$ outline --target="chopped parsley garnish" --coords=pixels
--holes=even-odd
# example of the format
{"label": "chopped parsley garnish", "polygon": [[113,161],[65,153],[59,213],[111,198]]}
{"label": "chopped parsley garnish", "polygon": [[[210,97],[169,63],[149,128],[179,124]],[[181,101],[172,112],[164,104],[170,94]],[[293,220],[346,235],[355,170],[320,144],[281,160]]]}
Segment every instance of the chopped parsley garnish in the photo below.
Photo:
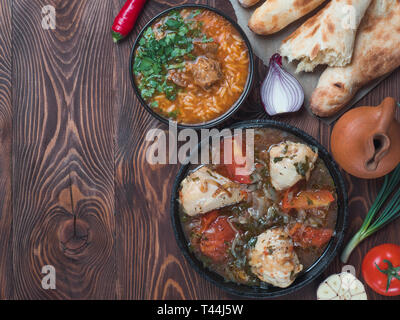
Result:
{"label": "chopped parsley garnish", "polygon": [[294,163],[294,165],[296,169],[297,173],[303,177],[305,177],[307,173],[310,168],[309,164],[309,160],[307,156],[305,158],[305,162],[302,162]]}
{"label": "chopped parsley garnish", "polygon": [[267,166],[263,167],[263,168],[260,173],[263,177],[269,177],[269,171]]}
{"label": "chopped parsley garnish", "polygon": [[257,241],[257,237],[254,237],[250,238],[247,244],[249,247],[254,247],[256,245]]}
{"label": "chopped parsley garnish", "polygon": [[206,37],[208,36],[204,35],[203,34],[202,43],[207,43],[215,41],[212,39],[214,38],[208,38]]}
{"label": "chopped parsley garnish", "polygon": [[175,110],[173,111],[172,111],[168,113],[168,117],[173,118],[171,119],[176,119],[179,114],[179,110]]}
{"label": "chopped parsley garnish", "polygon": [[274,163],[276,163],[281,161],[285,158],[283,157],[275,157],[273,160]]}
{"label": "chopped parsley garnish", "polygon": [[[195,60],[195,57],[192,52],[194,48],[193,39],[198,38],[205,38],[201,31],[202,23],[191,19],[202,12],[198,10],[191,15],[188,20],[184,20],[179,11],[173,11],[165,18],[164,22],[156,31],[164,34],[163,38],[158,39],[152,27],[147,28],[139,42],[133,67],[134,73],[138,80],[138,87],[143,98],[148,101],[157,93],[164,93],[168,99],[172,101],[176,99],[179,88],[177,85],[168,79],[168,71],[172,69],[183,69],[185,66],[185,59]],[[205,37],[207,42],[211,40]]]}
{"label": "chopped parsley garnish", "polygon": [[168,70],[175,69],[183,69],[185,66],[185,62],[183,62],[176,64],[172,64],[167,67]]}
{"label": "chopped parsley garnish", "polygon": [[192,11],[189,16],[189,19],[192,19],[200,14],[201,14],[201,10],[199,9]]}

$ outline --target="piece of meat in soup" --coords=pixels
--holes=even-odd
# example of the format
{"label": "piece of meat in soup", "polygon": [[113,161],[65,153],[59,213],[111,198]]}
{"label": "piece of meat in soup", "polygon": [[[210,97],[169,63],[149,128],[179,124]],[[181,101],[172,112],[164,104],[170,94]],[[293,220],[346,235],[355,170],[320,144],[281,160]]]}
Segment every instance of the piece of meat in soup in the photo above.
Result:
{"label": "piece of meat in soup", "polygon": [[257,237],[257,241],[253,249],[250,250],[249,255],[249,264],[253,273],[262,281],[266,282],[278,287],[285,288],[292,284],[298,274],[303,268],[294,249],[293,242],[289,235],[285,232],[283,228],[272,228],[261,234]]}
{"label": "piece of meat in soup", "polygon": [[182,187],[179,194],[179,198],[185,213],[191,216],[204,213],[241,202],[244,198],[246,194],[240,187],[240,185],[219,174],[205,166],[204,166],[192,173],[183,180],[181,184]]}
{"label": "piece of meat in soup", "polygon": [[183,72],[179,72],[175,70],[170,70],[168,73],[168,79],[173,82],[177,85],[181,87],[186,87],[188,86],[188,82],[186,78],[185,79],[185,75]]}
{"label": "piece of meat in soup", "polygon": [[300,180],[304,179],[308,180],[311,172],[318,157],[318,153],[313,151],[308,145],[301,143],[296,143],[289,141],[287,141],[271,147],[269,152],[270,158],[270,169],[271,183],[276,190],[284,190],[289,188],[296,184]]}
{"label": "piece of meat in soup", "polygon": [[222,74],[221,67],[219,62],[213,59],[206,57],[199,57],[196,62],[192,64],[191,69],[195,84],[206,90],[213,86],[217,82],[222,78]]}
{"label": "piece of meat in soup", "polygon": [[197,56],[205,55],[205,56],[213,58],[217,54],[219,45],[217,43],[213,42],[204,43],[200,41],[198,41],[193,43],[194,45],[194,54]]}

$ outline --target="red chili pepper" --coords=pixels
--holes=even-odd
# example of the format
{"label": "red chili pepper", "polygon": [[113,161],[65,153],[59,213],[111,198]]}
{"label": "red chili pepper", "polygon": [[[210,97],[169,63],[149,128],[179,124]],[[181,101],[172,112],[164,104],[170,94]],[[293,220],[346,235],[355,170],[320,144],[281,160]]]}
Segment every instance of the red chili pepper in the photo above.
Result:
{"label": "red chili pepper", "polygon": [[147,0],[128,0],[124,5],[115,19],[112,28],[112,37],[114,42],[118,42],[127,36],[132,30],[139,15]]}

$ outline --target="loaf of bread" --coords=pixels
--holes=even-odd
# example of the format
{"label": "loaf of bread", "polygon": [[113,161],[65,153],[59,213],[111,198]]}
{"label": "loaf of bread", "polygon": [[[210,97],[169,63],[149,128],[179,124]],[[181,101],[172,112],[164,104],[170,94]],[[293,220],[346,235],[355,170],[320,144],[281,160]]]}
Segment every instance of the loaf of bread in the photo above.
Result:
{"label": "loaf of bread", "polygon": [[241,5],[246,8],[249,7],[250,7],[258,3],[261,0],[238,0],[240,4]]}
{"label": "loaf of bread", "polygon": [[313,71],[316,66],[323,64],[331,66],[345,66],[351,62],[357,30],[362,19],[367,9],[371,3],[371,0],[332,0],[319,12],[308,20],[291,35],[283,41],[280,50],[281,55],[287,57],[290,62],[294,60],[299,61],[296,72],[304,71],[309,72]]}
{"label": "loaf of bread", "polygon": [[312,95],[310,103],[311,110],[317,115],[323,117],[331,116],[347,105],[361,87],[373,80],[392,71],[400,66],[400,0],[373,0],[360,26],[355,43],[353,57],[351,63],[345,67],[328,67],[321,76],[318,84]]}
{"label": "loaf of bread", "polygon": [[267,0],[265,3],[255,10],[248,23],[250,29],[257,34],[263,35],[267,35],[275,33],[281,30],[291,23],[301,18],[322,4],[326,0],[310,0],[306,1],[294,0]]}

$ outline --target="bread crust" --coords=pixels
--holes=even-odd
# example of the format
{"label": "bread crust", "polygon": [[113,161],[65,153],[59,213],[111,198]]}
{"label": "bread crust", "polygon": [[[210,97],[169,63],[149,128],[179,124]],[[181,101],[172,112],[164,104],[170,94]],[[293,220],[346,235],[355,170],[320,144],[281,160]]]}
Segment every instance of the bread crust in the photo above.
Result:
{"label": "bread crust", "polygon": [[317,65],[344,66],[351,62],[357,30],[364,15],[372,0],[332,0],[326,6],[315,15],[309,19],[292,34],[284,40],[280,49],[281,55],[287,57],[289,61],[297,60],[299,61],[296,72],[306,71],[311,73]]}
{"label": "bread crust", "polygon": [[400,0],[374,0],[367,12],[361,24],[356,38],[352,62],[345,67],[328,67],[322,74],[319,80],[318,84],[311,97],[310,106],[313,113],[319,116],[324,117],[332,116],[346,106],[360,88],[373,80],[382,76],[392,71],[400,66]]}
{"label": "bread crust", "polygon": [[241,6],[245,7],[246,8],[250,7],[258,3],[261,0],[238,0]]}
{"label": "bread crust", "polygon": [[250,29],[257,34],[262,35],[267,35],[275,33],[281,30],[293,22],[304,16],[322,4],[326,0],[266,0],[260,7],[255,10],[248,23]]}

